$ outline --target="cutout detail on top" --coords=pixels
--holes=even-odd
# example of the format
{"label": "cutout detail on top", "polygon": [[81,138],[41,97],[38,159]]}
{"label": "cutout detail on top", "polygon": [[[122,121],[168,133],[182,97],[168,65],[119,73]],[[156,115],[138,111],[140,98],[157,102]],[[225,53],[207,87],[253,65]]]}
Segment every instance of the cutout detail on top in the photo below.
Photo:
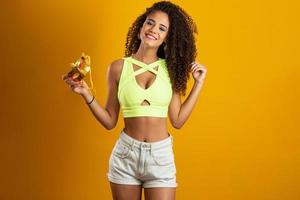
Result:
{"label": "cutout detail on top", "polygon": [[[133,65],[132,63],[133,71],[137,73],[136,74],[134,78],[138,86],[144,90],[146,90],[150,88],[155,82],[157,78],[158,68],[159,70],[159,65],[151,68],[154,70],[150,71],[149,69],[145,69],[146,68],[137,65]],[[139,77],[143,77],[144,76],[144,79],[148,80],[148,81],[140,83]],[[142,70],[144,69],[146,71],[136,72]],[[150,74],[149,75],[145,75],[145,72],[146,73]],[[153,77],[149,80],[149,76]],[[143,80],[143,78],[140,79]],[[144,75],[142,75],[143,73]],[[143,86],[144,84],[144,88]]]}
{"label": "cutout detail on top", "polygon": [[140,104],[144,106],[149,106],[150,104],[150,102],[148,100],[144,99],[144,101]]}

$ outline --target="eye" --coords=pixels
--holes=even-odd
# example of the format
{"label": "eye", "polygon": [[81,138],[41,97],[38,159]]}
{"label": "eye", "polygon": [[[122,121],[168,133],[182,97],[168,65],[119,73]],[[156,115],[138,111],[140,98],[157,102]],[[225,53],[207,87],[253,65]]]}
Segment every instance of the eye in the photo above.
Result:
{"label": "eye", "polygon": [[149,25],[152,25],[152,22],[150,21],[145,22]]}
{"label": "eye", "polygon": [[160,27],[161,32],[162,31],[166,31],[164,28]]}

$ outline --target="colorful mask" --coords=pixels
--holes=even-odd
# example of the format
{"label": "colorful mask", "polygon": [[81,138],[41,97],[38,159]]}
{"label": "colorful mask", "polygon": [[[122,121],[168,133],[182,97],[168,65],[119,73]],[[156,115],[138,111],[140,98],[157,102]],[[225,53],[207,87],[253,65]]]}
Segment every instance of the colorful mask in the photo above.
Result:
{"label": "colorful mask", "polygon": [[72,67],[70,71],[68,73],[68,77],[71,77],[73,81],[80,81],[86,76],[89,71],[90,73],[90,82],[92,87],[88,89],[90,89],[93,90],[94,94],[95,92],[93,89],[93,85],[91,73],[91,67],[90,65],[91,61],[90,56],[89,56],[84,53],[82,53],[81,57],[74,63],[70,63],[71,67]]}

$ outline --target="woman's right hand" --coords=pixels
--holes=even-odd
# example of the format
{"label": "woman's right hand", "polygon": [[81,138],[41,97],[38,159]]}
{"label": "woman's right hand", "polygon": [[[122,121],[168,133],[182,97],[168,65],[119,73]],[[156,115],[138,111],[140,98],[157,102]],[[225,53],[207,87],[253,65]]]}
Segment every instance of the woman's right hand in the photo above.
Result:
{"label": "woman's right hand", "polygon": [[84,80],[78,81],[73,81],[72,78],[68,77],[66,73],[65,75],[62,76],[62,79],[67,83],[70,88],[74,93],[82,95],[85,94],[90,93],[90,90],[88,86]]}

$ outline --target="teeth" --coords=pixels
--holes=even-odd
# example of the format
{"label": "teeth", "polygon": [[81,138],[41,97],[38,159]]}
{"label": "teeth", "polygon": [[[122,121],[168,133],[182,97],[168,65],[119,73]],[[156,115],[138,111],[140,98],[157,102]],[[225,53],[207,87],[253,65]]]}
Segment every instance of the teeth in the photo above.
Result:
{"label": "teeth", "polygon": [[156,40],[156,38],[152,36],[147,34],[146,36],[151,39]]}

